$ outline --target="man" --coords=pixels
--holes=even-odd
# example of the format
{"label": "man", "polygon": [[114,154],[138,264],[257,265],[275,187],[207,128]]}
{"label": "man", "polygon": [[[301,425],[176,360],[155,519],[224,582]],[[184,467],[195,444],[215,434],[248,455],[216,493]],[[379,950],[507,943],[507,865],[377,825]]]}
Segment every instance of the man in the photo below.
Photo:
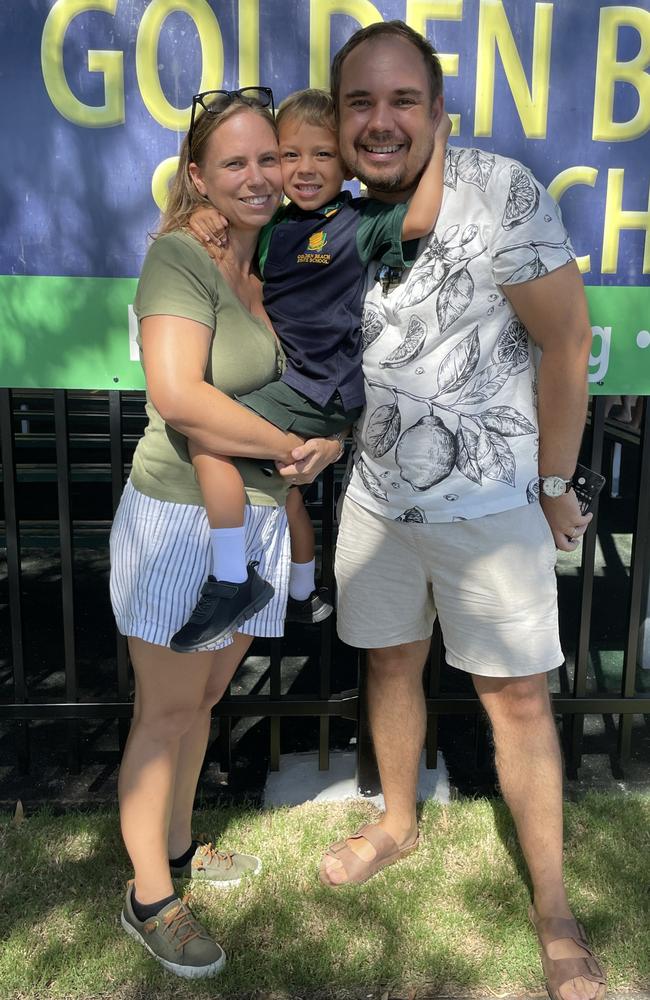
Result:
{"label": "man", "polygon": [[[415,266],[401,275],[384,271],[368,286],[364,318],[366,409],[357,434],[354,467],[343,504],[336,563],[339,592],[339,634],[349,645],[368,648],[369,714],[386,806],[383,818],[327,851],[320,876],[330,886],[360,881],[417,847],[416,782],[426,723],[422,676],[435,614],[439,614],[449,663],[469,672],[492,724],[500,786],[512,813],[534,887],[531,915],[541,942],[544,970],[552,998],[585,1000],[604,995],[605,979],[571,916],[562,879],[562,765],[545,674],[563,662],[558,638],[554,548],[572,551],[588,525],[570,488],[584,423],[587,398],[586,365],[592,338],[580,276],[556,205],[521,164],[477,150],[448,149],[444,200],[435,232],[421,242]],[[443,110],[441,66],[428,42],[401,22],[381,22],[355,33],[333,60],[332,90],[339,117],[342,156],[373,197],[392,203],[408,199],[431,152],[435,127]],[[527,333],[542,351],[538,369],[533,366]]]}

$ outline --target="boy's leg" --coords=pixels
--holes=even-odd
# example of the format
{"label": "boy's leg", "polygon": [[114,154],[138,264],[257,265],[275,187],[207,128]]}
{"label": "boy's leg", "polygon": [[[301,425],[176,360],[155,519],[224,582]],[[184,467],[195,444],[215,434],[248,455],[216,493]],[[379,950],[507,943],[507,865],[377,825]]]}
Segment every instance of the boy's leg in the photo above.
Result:
{"label": "boy's leg", "polygon": [[239,472],[229,459],[200,450],[190,442],[189,450],[203,496],[209,525],[213,558],[213,573],[203,586],[197,603],[188,621],[171,638],[169,647],[176,652],[196,652],[210,648],[236,631],[243,623],[268,604],[274,593],[274,587],[259,576],[256,570],[257,562],[246,563],[245,517],[246,495]]}
{"label": "boy's leg", "polygon": [[213,574],[216,579],[236,583],[243,583],[247,578],[247,569],[245,547],[244,516],[246,497],[243,482],[237,469],[229,458],[205,452],[189,441],[188,448],[202,493],[209,525],[213,558]]}
{"label": "boy's leg", "polygon": [[315,536],[313,526],[304,504],[301,492],[298,488],[294,487],[289,490],[286,503],[286,509],[289,526],[291,545],[291,569],[289,589],[290,597],[299,600],[305,600],[315,589]]}
{"label": "boy's leg", "polygon": [[315,537],[312,523],[304,505],[299,488],[291,488],[286,503],[286,509],[291,541],[291,564],[287,613],[287,621],[309,624],[324,621],[332,614],[333,607],[325,590],[317,591],[315,581]]}

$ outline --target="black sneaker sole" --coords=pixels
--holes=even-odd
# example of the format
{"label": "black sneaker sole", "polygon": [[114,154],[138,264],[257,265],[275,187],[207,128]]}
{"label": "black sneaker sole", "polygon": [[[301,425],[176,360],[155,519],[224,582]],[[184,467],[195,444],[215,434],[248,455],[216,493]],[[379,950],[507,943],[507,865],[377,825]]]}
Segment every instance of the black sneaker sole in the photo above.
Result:
{"label": "black sneaker sole", "polygon": [[184,653],[205,651],[214,643],[233,634],[243,624],[266,606],[275,594],[275,589],[271,584],[265,581],[264,588],[254,601],[243,609],[235,620],[228,627],[197,643],[184,643],[180,644],[172,638],[170,642],[170,647],[174,652]]}
{"label": "black sneaker sole", "polygon": [[310,624],[319,624],[327,620],[333,613],[333,608],[331,605],[326,608],[322,608],[312,615],[308,616],[300,616],[287,613],[285,620],[288,623],[293,623],[309,625]]}

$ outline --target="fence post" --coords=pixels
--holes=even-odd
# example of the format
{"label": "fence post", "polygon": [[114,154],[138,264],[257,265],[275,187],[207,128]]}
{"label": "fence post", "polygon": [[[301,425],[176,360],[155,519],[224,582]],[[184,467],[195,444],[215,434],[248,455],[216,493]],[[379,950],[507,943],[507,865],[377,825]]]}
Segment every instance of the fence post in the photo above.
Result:
{"label": "fence post", "polygon": [[[645,581],[644,576],[647,569],[650,532],[650,421],[646,404],[640,430],[640,451],[638,497],[630,567],[630,590],[627,639],[625,648],[621,689],[621,695],[627,699],[635,696],[637,656],[642,599]],[[622,764],[628,761],[631,753],[631,742],[633,714],[629,712],[619,716],[618,751],[620,760]]]}
{"label": "fence post", "polygon": [[[109,422],[112,511],[114,516],[121,497],[124,483],[124,473],[122,427],[122,402],[120,390],[108,390]],[[117,686],[119,699],[126,702],[130,696],[128,651],[126,638],[116,631]],[[120,718],[118,722],[118,733],[120,752],[124,751],[130,727],[130,719]]]}
{"label": "fence post", "polygon": [[[593,598],[594,568],[598,528],[598,497],[593,506],[593,519],[586,532],[582,544],[580,607],[574,669],[573,694],[575,698],[586,695],[590,644],[590,629]],[[584,715],[575,713],[568,719],[564,715],[563,722],[563,731],[567,737],[565,741],[565,763],[567,775],[574,779],[581,764],[584,723]],[[595,471],[602,472],[605,417],[605,397],[598,396],[593,398],[591,417],[591,436],[589,465]]]}
{"label": "fence post", "polygon": [[359,654],[358,685],[357,774],[357,786],[361,795],[368,797],[373,797],[381,793],[381,785],[378,768],[370,731],[367,707],[367,668],[366,655],[364,651]]}
{"label": "fence post", "polygon": [[[10,620],[11,624],[11,643],[13,663],[13,685],[15,702],[22,704],[28,700],[24,666],[24,641],[21,588],[22,578],[19,523],[16,500],[17,483],[13,429],[12,391],[3,387],[0,391],[0,438],[3,474],[3,484]],[[27,773],[29,769],[29,734],[27,721],[15,721],[17,759],[20,773]]]}
{"label": "fence post", "polygon": [[[67,390],[54,389],[54,405],[57,483],[62,590],[62,604],[66,698],[69,702],[78,701],[78,674],[75,647],[73,533],[70,490],[70,465],[67,402]],[[70,719],[67,724],[68,734],[68,759],[70,772],[80,773],[80,732],[79,719]]]}

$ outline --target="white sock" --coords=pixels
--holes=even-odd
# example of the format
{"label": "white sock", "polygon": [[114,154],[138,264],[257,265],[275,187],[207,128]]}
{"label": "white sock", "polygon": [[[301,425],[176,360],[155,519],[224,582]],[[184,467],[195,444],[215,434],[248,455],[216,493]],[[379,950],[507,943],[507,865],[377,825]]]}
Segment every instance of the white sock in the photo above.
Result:
{"label": "white sock", "polygon": [[210,534],[213,559],[213,573],[216,579],[236,583],[244,583],[247,578],[247,570],[245,544],[245,532],[244,525],[232,528],[210,529]]}
{"label": "white sock", "polygon": [[291,562],[290,567],[289,595],[296,600],[305,600],[312,592],[315,588],[315,558],[310,561],[305,563],[299,563]]}

